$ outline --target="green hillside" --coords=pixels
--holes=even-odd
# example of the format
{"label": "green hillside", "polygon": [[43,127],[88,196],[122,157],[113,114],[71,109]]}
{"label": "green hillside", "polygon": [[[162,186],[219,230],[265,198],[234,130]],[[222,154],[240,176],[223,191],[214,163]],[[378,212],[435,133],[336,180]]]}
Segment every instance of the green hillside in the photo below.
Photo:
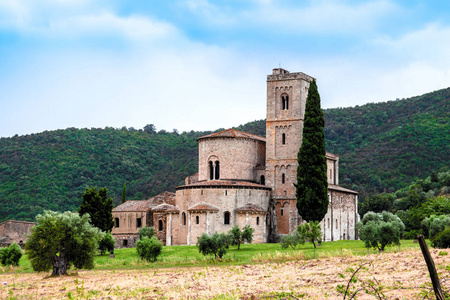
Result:
{"label": "green hillside", "polygon": [[[31,220],[44,209],[61,210],[75,210],[81,202],[81,197],[86,187],[92,186],[107,187],[116,204],[120,201],[123,184],[127,183],[127,199],[144,199],[166,190],[173,191],[176,186],[183,183],[184,177],[197,171],[197,137],[211,132],[191,132],[179,134],[175,132],[155,131],[153,125],[147,125],[143,130],[106,128],[102,129],[66,129],[0,139],[0,222],[8,219]],[[426,178],[433,171],[449,165],[450,115],[450,88],[404,100],[358,106],[350,108],[325,109],[327,151],[340,155],[340,179],[343,186],[357,190],[363,196],[384,191],[394,191],[419,178]],[[241,125],[237,129],[260,135],[265,134],[265,120],[260,120]]]}

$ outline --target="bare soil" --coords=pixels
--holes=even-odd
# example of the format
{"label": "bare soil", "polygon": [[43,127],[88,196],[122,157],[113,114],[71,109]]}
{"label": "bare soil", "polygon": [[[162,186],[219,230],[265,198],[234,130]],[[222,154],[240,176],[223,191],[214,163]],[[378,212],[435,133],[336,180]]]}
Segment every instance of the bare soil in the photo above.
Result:
{"label": "bare soil", "polygon": [[[367,294],[365,290],[374,291],[368,284],[371,280],[374,287],[382,292],[387,299],[422,299],[430,291],[431,283],[425,262],[420,251],[409,251],[395,253],[373,254],[361,257],[332,257],[313,260],[291,261],[280,263],[265,263],[235,266],[178,268],[134,270],[114,270],[102,271],[94,270],[80,271],[72,276],[49,277],[47,273],[5,274],[0,275],[0,298],[35,299],[204,299],[265,299],[269,298],[284,299],[341,299],[344,297],[336,290],[339,285],[346,287],[353,270],[357,269],[362,263],[369,263],[355,275],[359,279],[349,287],[352,292],[361,287],[365,288],[357,293],[357,299],[378,299],[374,296]],[[430,250],[441,280],[450,276],[450,255],[439,255],[440,251],[450,252],[445,250]],[[450,292],[450,279],[444,282],[443,289]]]}

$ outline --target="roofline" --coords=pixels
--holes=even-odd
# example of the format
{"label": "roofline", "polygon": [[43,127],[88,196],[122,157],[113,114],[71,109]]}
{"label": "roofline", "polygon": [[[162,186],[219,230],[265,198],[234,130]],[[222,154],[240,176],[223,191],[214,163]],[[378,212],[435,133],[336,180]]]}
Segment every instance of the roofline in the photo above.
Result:
{"label": "roofline", "polygon": [[[225,130],[223,130],[219,132],[210,134],[197,138],[197,143],[201,140],[212,139],[221,139],[219,138],[228,139],[244,139],[255,140],[261,142],[266,143],[266,139],[264,137],[257,135],[245,132],[231,128]],[[230,130],[235,131],[249,136],[244,137],[238,136],[240,137],[234,136],[218,136],[218,135],[227,131],[232,131]]]}

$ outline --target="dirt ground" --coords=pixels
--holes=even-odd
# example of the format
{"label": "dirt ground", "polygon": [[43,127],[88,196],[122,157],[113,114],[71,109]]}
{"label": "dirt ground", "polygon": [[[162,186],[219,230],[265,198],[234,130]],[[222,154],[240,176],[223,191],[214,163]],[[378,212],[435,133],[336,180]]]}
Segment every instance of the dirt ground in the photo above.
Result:
{"label": "dirt ground", "polygon": [[[356,274],[357,281],[349,286],[352,293],[360,287],[364,289],[357,293],[357,299],[378,299],[374,296],[367,294],[364,290],[375,291],[369,285],[371,281],[374,288],[381,289],[386,299],[422,299],[430,289],[431,284],[427,268],[420,251],[411,251],[407,252],[374,254],[362,257],[335,257],[313,260],[234,266],[132,270],[90,271],[80,271],[75,275],[50,278],[46,273],[12,274],[0,274],[0,299],[7,299],[169,299],[330,299],[343,299],[337,289],[340,284],[346,287],[353,270],[357,269],[362,263],[369,263]],[[439,255],[440,250],[432,250],[432,255],[441,279],[449,278],[444,284],[443,289],[450,291],[450,255]]]}

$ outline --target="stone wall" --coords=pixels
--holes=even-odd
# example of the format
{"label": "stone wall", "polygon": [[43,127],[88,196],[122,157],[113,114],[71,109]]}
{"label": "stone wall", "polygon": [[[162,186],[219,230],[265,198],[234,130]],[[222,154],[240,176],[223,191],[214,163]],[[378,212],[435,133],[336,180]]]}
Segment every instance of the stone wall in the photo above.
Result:
{"label": "stone wall", "polygon": [[7,246],[12,243],[15,242],[19,244],[25,244],[27,237],[27,235],[31,233],[31,228],[36,224],[33,222],[20,221],[12,220],[8,220],[0,224],[0,242],[3,246]]}

